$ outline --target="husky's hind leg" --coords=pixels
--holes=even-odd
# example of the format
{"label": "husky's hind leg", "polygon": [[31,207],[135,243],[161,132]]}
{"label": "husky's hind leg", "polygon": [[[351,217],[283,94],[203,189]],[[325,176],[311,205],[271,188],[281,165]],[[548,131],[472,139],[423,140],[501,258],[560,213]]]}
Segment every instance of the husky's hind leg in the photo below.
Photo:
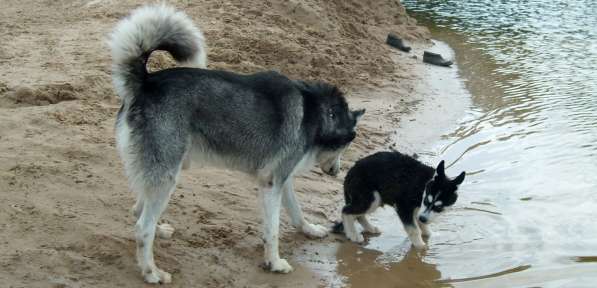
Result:
{"label": "husky's hind leg", "polygon": [[[167,224],[157,225],[160,217],[167,205],[171,194],[174,190],[182,164],[186,144],[184,140],[173,137],[163,137],[158,129],[153,133],[161,137],[149,135],[139,138],[130,139],[131,133],[124,133],[119,133],[119,142],[126,141],[133,144],[121,147],[121,151],[132,190],[137,194],[137,200],[133,210],[137,220],[135,227],[135,233],[137,244],[137,261],[146,282],[151,283],[168,283],[172,280],[170,274],[161,270],[155,265],[153,251],[153,244],[156,233],[161,237],[170,237],[174,230]],[[166,150],[160,139],[171,139]]]}
{"label": "husky's hind leg", "polygon": [[183,161],[182,168],[183,170],[187,170],[191,168],[191,157],[190,155],[186,155]]}
{"label": "husky's hind leg", "polygon": [[174,190],[180,167],[179,167],[163,174],[163,176],[148,182],[140,193],[142,198],[143,207],[135,226],[137,246],[137,259],[146,283],[168,283],[172,280],[170,274],[161,270],[155,265],[153,251],[153,244],[159,218],[166,207],[171,194]]}
{"label": "husky's hind leg", "polygon": [[[156,235],[160,238],[165,239],[170,239],[175,231],[174,227],[167,223],[164,223],[157,225],[156,231]],[[137,221],[140,217],[143,210],[144,202],[144,198],[143,193],[138,193],[141,195],[138,195],[136,202],[132,209],[135,218]]]}

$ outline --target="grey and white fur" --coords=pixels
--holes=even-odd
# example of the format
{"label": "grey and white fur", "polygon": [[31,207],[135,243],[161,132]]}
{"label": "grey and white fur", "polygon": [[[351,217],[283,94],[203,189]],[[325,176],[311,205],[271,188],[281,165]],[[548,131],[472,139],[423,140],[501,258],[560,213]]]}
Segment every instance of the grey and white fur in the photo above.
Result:
{"label": "grey and white fur", "polygon": [[[133,210],[137,220],[136,225],[137,259],[145,281],[152,283],[166,283],[171,281],[171,275],[155,266],[153,254],[153,236],[170,237],[174,231],[168,224],[156,225],[173,191],[182,167],[190,162],[241,171],[253,176],[259,186],[263,212],[265,264],[271,271],[286,273],[292,271],[292,267],[278,253],[279,216],[281,203],[286,207],[293,225],[308,235],[315,237],[325,237],[328,229],[305,221],[293,190],[293,175],[318,163],[326,174],[333,175],[338,174],[341,154],[355,137],[356,122],[365,110],[351,111],[339,89],[326,83],[291,80],[277,72],[265,72],[248,75],[206,69],[206,50],[202,33],[185,14],[165,5],[153,5],[139,8],[119,23],[111,36],[110,43],[113,62],[113,80],[116,91],[123,101],[117,117],[116,129],[117,145],[131,188],[138,196]],[[147,60],[153,50],[167,50],[179,63],[191,67],[167,69],[150,74],[146,68]]]}

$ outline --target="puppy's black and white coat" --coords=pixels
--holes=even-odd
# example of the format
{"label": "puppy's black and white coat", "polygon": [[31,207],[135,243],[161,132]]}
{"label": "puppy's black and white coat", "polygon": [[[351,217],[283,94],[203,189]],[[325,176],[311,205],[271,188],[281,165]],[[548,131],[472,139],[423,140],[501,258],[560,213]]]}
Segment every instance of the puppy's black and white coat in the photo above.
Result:
{"label": "puppy's black and white coat", "polygon": [[[363,237],[356,229],[355,220],[361,224],[365,232],[374,233],[380,233],[379,229],[368,222],[366,215],[375,211],[379,206],[388,205],[394,207],[411,241],[415,247],[421,249],[426,247],[421,236],[430,236],[430,231],[428,226],[434,214],[439,213],[456,202],[458,186],[464,181],[465,171],[454,179],[449,179],[445,174],[443,161],[434,169],[409,156],[396,152],[379,152],[357,161],[347,174],[344,183],[345,200],[346,204],[342,210],[342,222],[336,224],[333,230],[338,233],[343,230],[350,241],[359,242],[365,241]],[[422,203],[424,211],[419,214]]]}

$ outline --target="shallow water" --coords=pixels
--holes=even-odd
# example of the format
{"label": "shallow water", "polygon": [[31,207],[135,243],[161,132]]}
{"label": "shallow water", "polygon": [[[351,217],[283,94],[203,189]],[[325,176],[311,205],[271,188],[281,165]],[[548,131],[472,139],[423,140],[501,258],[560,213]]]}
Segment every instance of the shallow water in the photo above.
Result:
{"label": "shallow water", "polygon": [[434,144],[418,153],[424,161],[433,163],[446,158],[448,175],[455,175],[465,169],[468,173],[456,206],[431,225],[435,233],[429,239],[430,249],[425,252],[412,251],[392,210],[376,213],[374,221],[382,225],[383,235],[370,238],[366,247],[341,244],[336,254],[338,261],[338,285],[349,285],[353,287],[384,287],[597,287],[597,140],[597,1],[403,1],[409,12],[432,30],[433,37],[446,42],[456,50],[456,60],[466,86],[472,95],[472,102],[463,119]]}

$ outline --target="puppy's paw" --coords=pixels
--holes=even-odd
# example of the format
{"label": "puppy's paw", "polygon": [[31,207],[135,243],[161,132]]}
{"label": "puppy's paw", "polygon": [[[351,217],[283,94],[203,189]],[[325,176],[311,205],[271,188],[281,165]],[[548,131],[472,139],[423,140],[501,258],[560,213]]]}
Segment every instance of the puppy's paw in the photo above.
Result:
{"label": "puppy's paw", "polygon": [[270,261],[265,263],[265,269],[266,269],[272,272],[281,273],[285,274],[293,271],[293,269],[291,265],[284,259],[276,259],[278,260]]}
{"label": "puppy's paw", "polygon": [[427,227],[426,229],[422,229],[422,236],[426,238],[429,238],[432,234],[432,233]]}
{"label": "puppy's paw", "polygon": [[422,240],[420,241],[416,241],[412,243],[413,247],[414,247],[419,250],[423,250],[427,248],[427,246]]}
{"label": "puppy's paw", "polygon": [[164,239],[168,239],[172,238],[172,236],[175,230],[174,227],[167,223],[164,223],[157,225],[157,228],[156,232],[159,238]]}
{"label": "puppy's paw", "polygon": [[358,233],[351,234],[346,236],[353,242],[360,243],[364,242],[364,236],[360,233],[356,232]]}
{"label": "puppy's paw", "polygon": [[155,267],[151,268],[149,268],[145,271],[143,272],[144,274],[144,278],[145,282],[155,284],[166,284],[171,283],[171,274],[164,271]]}
{"label": "puppy's paw", "polygon": [[321,225],[315,224],[305,223],[302,228],[303,233],[304,233],[308,236],[314,238],[322,238],[327,236],[328,232],[329,229]]}
{"label": "puppy's paw", "polygon": [[373,234],[380,234],[381,232],[381,231],[378,227],[371,225],[367,227],[365,227],[365,232]]}

